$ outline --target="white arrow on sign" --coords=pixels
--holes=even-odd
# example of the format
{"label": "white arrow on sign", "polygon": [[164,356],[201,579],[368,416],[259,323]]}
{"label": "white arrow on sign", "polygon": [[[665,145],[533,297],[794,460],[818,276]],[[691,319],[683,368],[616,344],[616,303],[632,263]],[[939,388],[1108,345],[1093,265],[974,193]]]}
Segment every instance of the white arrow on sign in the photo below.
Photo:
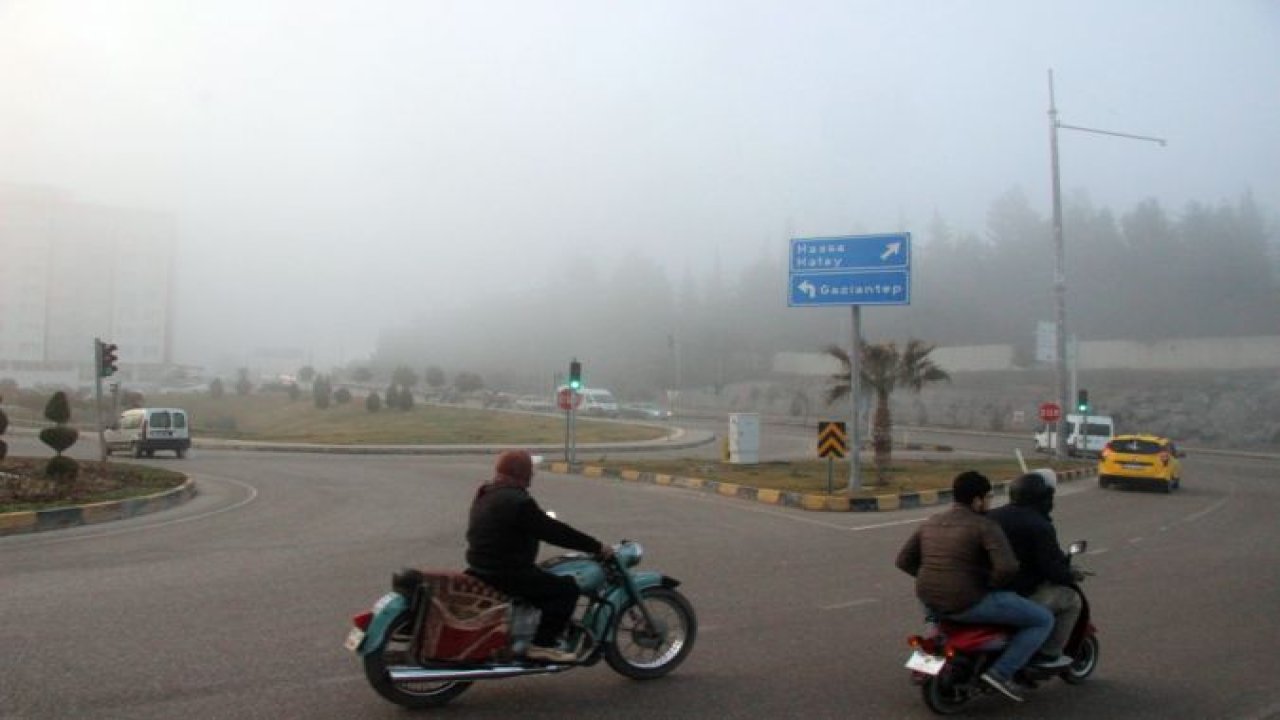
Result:
{"label": "white arrow on sign", "polygon": [[899,241],[887,244],[885,252],[881,254],[880,259],[883,261],[891,257],[900,253],[902,245]]}
{"label": "white arrow on sign", "polygon": [[803,281],[797,286],[799,290],[807,295],[811,300],[815,298],[816,294],[816,287],[806,280]]}

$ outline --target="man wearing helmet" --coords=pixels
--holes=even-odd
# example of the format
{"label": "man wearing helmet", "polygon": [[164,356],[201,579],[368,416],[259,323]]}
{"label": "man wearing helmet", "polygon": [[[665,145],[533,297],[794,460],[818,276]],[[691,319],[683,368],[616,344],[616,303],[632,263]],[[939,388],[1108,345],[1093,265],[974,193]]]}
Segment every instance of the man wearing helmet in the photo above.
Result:
{"label": "man wearing helmet", "polygon": [[1057,668],[1069,666],[1072,660],[1062,653],[1081,611],[1082,603],[1079,593],[1072,587],[1076,579],[1067,556],[1060,547],[1051,516],[1056,488],[1056,475],[1053,470],[1045,468],[1026,473],[1011,482],[1008,489],[1010,503],[990,512],[989,517],[1000,525],[1009,541],[1019,562],[1019,568],[1009,588],[1044,606],[1055,616],[1055,627],[1032,663],[1040,667]]}

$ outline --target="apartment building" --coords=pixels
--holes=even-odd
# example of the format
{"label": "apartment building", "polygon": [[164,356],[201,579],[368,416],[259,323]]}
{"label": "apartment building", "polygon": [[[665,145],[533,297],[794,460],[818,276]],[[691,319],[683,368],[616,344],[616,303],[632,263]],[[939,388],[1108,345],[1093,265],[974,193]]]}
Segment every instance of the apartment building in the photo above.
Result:
{"label": "apartment building", "polygon": [[150,375],[172,362],[173,275],[177,228],[171,215],[134,209],[85,204],[58,188],[0,184],[0,377],[32,373],[74,373],[80,378],[92,378],[92,338],[99,337],[118,344],[122,374],[129,378]]}

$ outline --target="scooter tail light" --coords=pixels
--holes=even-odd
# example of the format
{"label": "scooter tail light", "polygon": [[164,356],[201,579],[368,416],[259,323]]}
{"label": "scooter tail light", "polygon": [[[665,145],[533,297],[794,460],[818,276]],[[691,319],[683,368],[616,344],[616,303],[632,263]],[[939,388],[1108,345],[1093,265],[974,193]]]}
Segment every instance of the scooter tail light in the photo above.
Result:
{"label": "scooter tail light", "polygon": [[921,636],[917,635],[912,635],[907,638],[907,643],[911,648],[916,649],[920,649],[923,644],[923,640]]}
{"label": "scooter tail light", "polygon": [[949,661],[955,657],[956,652],[954,648],[950,646],[946,646],[944,654]]}
{"label": "scooter tail light", "polygon": [[373,612],[363,612],[353,617],[352,620],[353,624],[362,631],[367,631],[373,617]]}

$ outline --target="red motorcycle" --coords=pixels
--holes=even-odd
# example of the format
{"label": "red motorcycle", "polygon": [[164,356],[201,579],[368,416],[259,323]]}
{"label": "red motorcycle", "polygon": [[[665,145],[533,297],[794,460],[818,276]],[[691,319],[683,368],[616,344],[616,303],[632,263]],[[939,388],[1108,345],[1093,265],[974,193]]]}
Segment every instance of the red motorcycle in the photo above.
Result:
{"label": "red motorcycle", "polygon": [[[944,620],[928,624],[925,633],[907,638],[913,652],[905,665],[912,674],[912,682],[920,686],[924,702],[934,712],[943,715],[955,715],[975,697],[997,692],[981,681],[980,676],[999,656],[1009,641],[1011,630],[1005,626],[961,623]],[[1013,677],[1021,685],[1033,687],[1056,676],[1072,686],[1083,683],[1096,669],[1099,657],[1097,630],[1091,621],[1089,602],[1077,582],[1072,586],[1082,597],[1082,610],[1063,652],[1075,661],[1066,668],[1050,670],[1026,666]],[[1073,558],[1087,550],[1087,541],[1078,541],[1069,547],[1068,556]]]}

